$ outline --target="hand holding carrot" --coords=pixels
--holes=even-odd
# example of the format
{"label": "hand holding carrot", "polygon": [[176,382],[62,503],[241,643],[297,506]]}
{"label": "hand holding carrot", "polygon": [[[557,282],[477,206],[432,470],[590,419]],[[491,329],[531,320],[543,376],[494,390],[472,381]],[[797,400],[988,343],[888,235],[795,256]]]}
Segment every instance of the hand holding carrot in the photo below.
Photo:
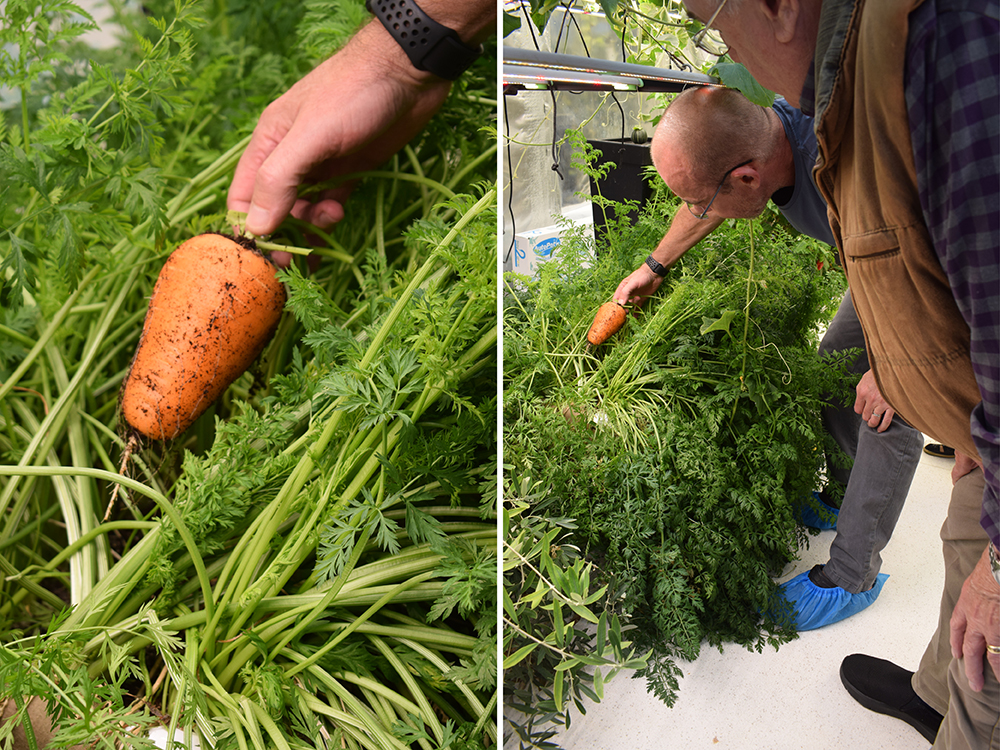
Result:
{"label": "hand holding carrot", "polygon": [[288,214],[324,229],[344,217],[343,203],[351,193],[350,183],[316,195],[314,202],[297,196],[298,185],[328,180],[378,166],[413,138],[439,108],[449,92],[451,83],[413,68],[402,49],[376,21],[360,30],[344,49],[325,61],[265,109],[236,170],[227,201],[229,209],[248,213],[247,229],[256,235],[271,234]]}
{"label": "hand holding carrot", "polygon": [[664,279],[650,270],[648,266],[642,264],[620,283],[613,296],[614,301],[621,305],[632,304],[637,307],[641,305],[658,290]]}
{"label": "hand holding carrot", "polygon": [[[307,198],[298,196],[299,185],[327,181],[380,166],[418,134],[445,101],[452,83],[414,67],[406,53],[377,19],[362,28],[343,49],[317,67],[266,108],[237,167],[227,200],[229,210],[247,213],[246,229],[256,235],[271,234],[288,214],[324,229],[344,217],[343,205],[353,188],[349,182]],[[494,0],[422,0],[420,8],[432,18],[457,32],[464,42],[479,43],[494,30],[497,10]]]}

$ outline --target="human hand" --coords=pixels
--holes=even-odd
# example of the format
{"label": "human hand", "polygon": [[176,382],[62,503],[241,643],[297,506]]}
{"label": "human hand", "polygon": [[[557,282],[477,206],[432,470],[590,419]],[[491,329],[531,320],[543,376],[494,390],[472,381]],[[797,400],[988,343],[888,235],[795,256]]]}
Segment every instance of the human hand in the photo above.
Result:
{"label": "human hand", "polygon": [[956,450],[955,453],[955,462],[951,474],[953,485],[964,476],[968,474],[982,465],[978,461]]}
{"label": "human hand", "polygon": [[984,653],[994,673],[1000,680],[1000,654],[987,653],[986,645],[1000,646],[1000,587],[992,575],[988,558],[988,550],[984,550],[983,554],[962,588],[961,594],[955,606],[950,623],[950,638],[952,653],[955,659],[964,658],[965,670],[971,689],[977,692],[981,691],[984,685],[983,660]]}
{"label": "human hand", "polygon": [[630,303],[637,307],[641,306],[647,298],[653,295],[662,283],[664,278],[654,273],[647,265],[643,264],[620,283],[613,296],[613,300],[623,306]]}
{"label": "human hand", "polygon": [[856,389],[857,396],[854,406],[854,410],[869,426],[881,433],[889,428],[895,413],[882,396],[878,389],[873,373],[870,369],[862,377]]}
{"label": "human hand", "polygon": [[256,235],[271,234],[288,214],[324,229],[344,217],[343,205],[354,186],[349,183],[318,193],[313,201],[298,197],[297,190],[301,184],[326,181],[378,166],[409,142],[438,110],[450,91],[450,82],[414,69],[403,50],[376,21],[362,28],[341,51],[326,60],[265,109],[238,164],[227,198],[228,209],[247,213],[246,228]]}

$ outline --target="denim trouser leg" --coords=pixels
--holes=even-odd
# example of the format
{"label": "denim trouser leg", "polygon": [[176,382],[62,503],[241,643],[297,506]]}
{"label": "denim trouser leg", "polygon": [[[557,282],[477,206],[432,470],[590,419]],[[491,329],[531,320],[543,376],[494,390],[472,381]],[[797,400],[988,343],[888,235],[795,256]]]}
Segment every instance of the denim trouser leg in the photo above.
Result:
{"label": "denim trouser leg", "polygon": [[[844,497],[837,523],[837,534],[830,551],[830,559],[823,571],[833,582],[850,593],[866,591],[873,585],[881,565],[880,553],[889,541],[903,505],[919,460],[923,442],[921,433],[907,424],[897,414],[888,429],[881,433],[870,427],[854,412],[852,399],[846,405],[825,407],[823,416],[826,429],[845,453],[854,458],[853,468],[845,468],[828,459],[829,480],[845,485]],[[855,347],[863,349],[850,368],[852,372],[863,375],[869,368],[862,329],[848,292],[820,345],[820,354],[830,354]]]}

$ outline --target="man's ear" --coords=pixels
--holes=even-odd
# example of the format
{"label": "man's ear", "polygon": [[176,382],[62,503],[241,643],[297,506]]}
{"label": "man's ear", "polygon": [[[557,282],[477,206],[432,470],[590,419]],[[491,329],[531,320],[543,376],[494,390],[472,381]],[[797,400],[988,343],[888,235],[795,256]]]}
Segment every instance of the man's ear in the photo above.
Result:
{"label": "man's ear", "polygon": [[732,173],[732,180],[753,189],[759,189],[762,184],[761,176],[759,170],[753,163],[735,169]]}
{"label": "man's ear", "polygon": [[794,38],[801,9],[800,0],[764,0],[762,8],[773,30],[774,37],[779,43],[787,44]]}

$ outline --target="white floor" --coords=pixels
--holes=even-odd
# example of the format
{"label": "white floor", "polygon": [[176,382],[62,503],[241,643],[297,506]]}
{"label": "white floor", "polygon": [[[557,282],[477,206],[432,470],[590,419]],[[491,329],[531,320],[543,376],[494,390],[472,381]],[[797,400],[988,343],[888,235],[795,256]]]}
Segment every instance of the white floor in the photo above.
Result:
{"label": "white floor", "polygon": [[[802,634],[792,643],[757,654],[737,646],[704,650],[696,661],[680,664],[684,672],[676,705],[672,710],[646,692],[644,682],[621,674],[605,687],[605,700],[589,707],[586,716],[573,715],[570,729],[554,740],[567,750],[696,750],[700,748],[754,750],[926,750],[930,744],[904,722],[865,710],[849,696],[839,680],[839,667],[844,656],[855,652],[869,653],[914,670],[936,625],[943,573],[939,532],[950,495],[952,461],[923,454],[892,540],[883,552],[882,571],[891,575],[877,601],[865,611],[833,625]],[[795,566],[785,571],[782,581],[825,561],[835,531],[826,531],[812,538]]]}

